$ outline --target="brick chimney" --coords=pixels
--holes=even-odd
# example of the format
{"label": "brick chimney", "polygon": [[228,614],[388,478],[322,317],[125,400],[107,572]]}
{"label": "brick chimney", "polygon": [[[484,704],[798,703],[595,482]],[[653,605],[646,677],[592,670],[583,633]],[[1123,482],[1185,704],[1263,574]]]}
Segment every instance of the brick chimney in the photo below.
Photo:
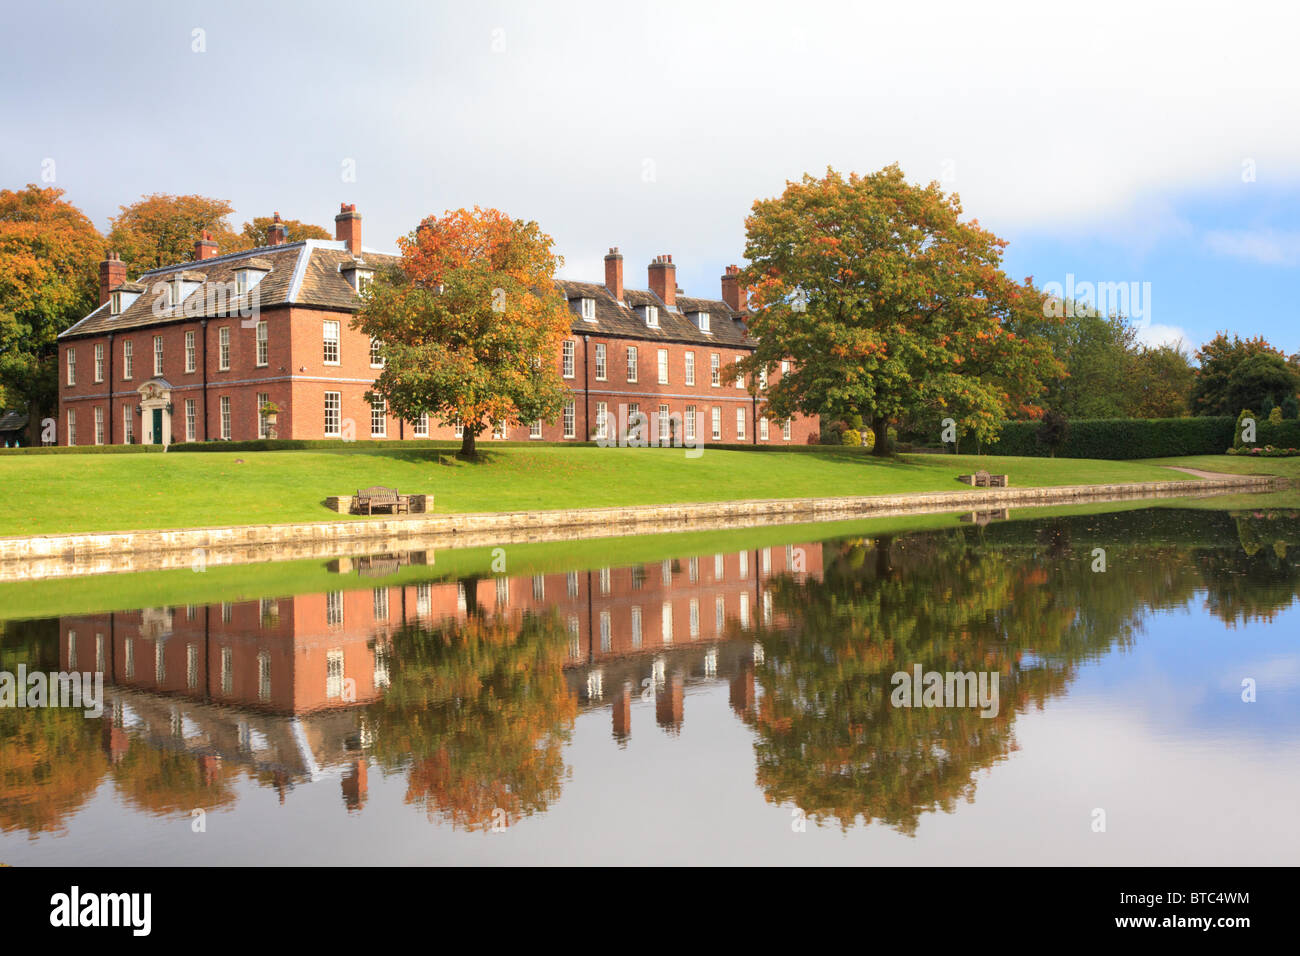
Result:
{"label": "brick chimney", "polygon": [[355,255],[361,252],[361,217],[356,211],[355,204],[341,204],[341,212],[335,217],[336,229],[336,240],[345,242],[349,251]]}
{"label": "brick chimney", "polygon": [[268,246],[278,246],[284,244],[287,239],[287,227],[282,223],[278,211],[273,214],[273,220],[268,229]]}
{"label": "brick chimney", "polygon": [[722,298],[733,311],[744,312],[747,307],[747,295],[744,289],[740,287],[739,276],[740,270],[738,266],[733,264],[726,267],[725,272],[721,279]]}
{"label": "brick chimney", "polygon": [[677,288],[676,281],[676,268],[669,253],[657,257],[649,264],[648,271],[649,285],[651,290],[670,308],[674,308]]}
{"label": "brick chimney", "polygon": [[619,252],[618,247],[611,247],[605,258],[605,286],[619,303],[623,303],[624,293],[623,257]]}
{"label": "brick chimney", "polygon": [[196,240],[194,250],[194,260],[199,261],[214,257],[218,254],[218,244],[212,239],[208,230],[204,230],[200,239]]}
{"label": "brick chimney", "polygon": [[126,281],[126,268],[117,252],[111,251],[107,253],[107,258],[100,263],[100,294],[99,301],[101,305],[109,301],[111,290]]}

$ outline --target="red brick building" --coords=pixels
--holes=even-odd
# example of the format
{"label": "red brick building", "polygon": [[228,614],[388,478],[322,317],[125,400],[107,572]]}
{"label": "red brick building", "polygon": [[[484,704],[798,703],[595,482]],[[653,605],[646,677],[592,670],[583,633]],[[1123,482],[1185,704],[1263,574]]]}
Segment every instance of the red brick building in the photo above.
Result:
{"label": "red brick building", "polygon": [[[207,237],[196,242],[194,261],[153,269],[128,282],[123,262],[112,254],[100,266],[100,305],[59,337],[59,445],[248,440],[263,437],[355,440],[459,437],[457,429],[431,421],[401,421],[363,397],[382,367],[372,341],[351,326],[358,292],[391,257],[361,246],[361,215],[345,204],[336,218],[336,239],[286,242],[284,226],[272,225],[269,246],[222,255]],[[692,443],[803,444],[818,430],[815,418],[769,423],[760,416],[762,383],[737,382],[733,364],[754,349],[744,324],[746,303],[734,265],[721,277],[721,299],[689,298],[678,289],[672,256],[657,257],[648,267],[648,290],[625,289],[622,256],[613,248],[605,258],[605,283],[558,282],[574,312],[572,334],[555,360],[571,395],[558,421],[499,429],[493,439],[558,441],[619,440],[631,432],[635,438]],[[278,409],[273,423],[261,413],[268,401]]]}

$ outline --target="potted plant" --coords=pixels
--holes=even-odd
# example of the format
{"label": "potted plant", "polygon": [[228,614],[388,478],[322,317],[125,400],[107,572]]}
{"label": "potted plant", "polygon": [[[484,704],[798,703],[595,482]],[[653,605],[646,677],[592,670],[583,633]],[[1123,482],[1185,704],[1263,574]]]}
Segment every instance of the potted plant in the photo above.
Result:
{"label": "potted plant", "polygon": [[279,408],[273,401],[268,400],[261,403],[259,407],[259,412],[266,422],[267,433],[267,437],[274,438],[277,424]]}

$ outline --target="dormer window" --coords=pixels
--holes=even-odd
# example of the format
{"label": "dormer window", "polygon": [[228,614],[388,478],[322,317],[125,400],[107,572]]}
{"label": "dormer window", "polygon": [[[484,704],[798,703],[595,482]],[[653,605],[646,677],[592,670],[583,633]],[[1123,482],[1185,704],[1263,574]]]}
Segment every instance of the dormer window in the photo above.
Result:
{"label": "dormer window", "polygon": [[652,328],[659,328],[659,321],[658,308],[654,305],[648,305],[644,307],[644,318],[646,326]]}
{"label": "dormer window", "polygon": [[710,313],[706,312],[699,312],[697,315],[697,327],[701,333],[711,334],[711,320]]}
{"label": "dormer window", "polygon": [[373,272],[358,270],[355,274],[355,278],[356,290],[359,294],[365,291],[369,286],[373,279]]}
{"label": "dormer window", "polygon": [[119,292],[112,292],[110,296],[110,315],[120,315],[122,311],[122,294]]}
{"label": "dormer window", "polygon": [[582,298],[580,301],[580,312],[581,316],[584,321],[592,322],[596,321],[596,317],[595,300],[591,298]]}
{"label": "dormer window", "polygon": [[179,276],[171,281],[170,286],[170,298],[169,305],[173,307],[178,307],[184,299],[184,282]]}

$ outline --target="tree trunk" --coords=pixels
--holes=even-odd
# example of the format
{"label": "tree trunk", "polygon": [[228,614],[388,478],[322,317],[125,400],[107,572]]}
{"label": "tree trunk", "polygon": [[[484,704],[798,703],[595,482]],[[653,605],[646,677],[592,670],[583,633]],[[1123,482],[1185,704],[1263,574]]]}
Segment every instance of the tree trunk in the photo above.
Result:
{"label": "tree trunk", "polygon": [[473,460],[477,457],[476,448],[476,438],[477,432],[467,427],[463,428],[462,446],[458,456],[463,459]]}
{"label": "tree trunk", "polygon": [[888,420],[882,417],[873,418],[871,426],[874,437],[874,443],[873,456],[887,456],[891,454],[892,450],[889,445],[888,428]]}

